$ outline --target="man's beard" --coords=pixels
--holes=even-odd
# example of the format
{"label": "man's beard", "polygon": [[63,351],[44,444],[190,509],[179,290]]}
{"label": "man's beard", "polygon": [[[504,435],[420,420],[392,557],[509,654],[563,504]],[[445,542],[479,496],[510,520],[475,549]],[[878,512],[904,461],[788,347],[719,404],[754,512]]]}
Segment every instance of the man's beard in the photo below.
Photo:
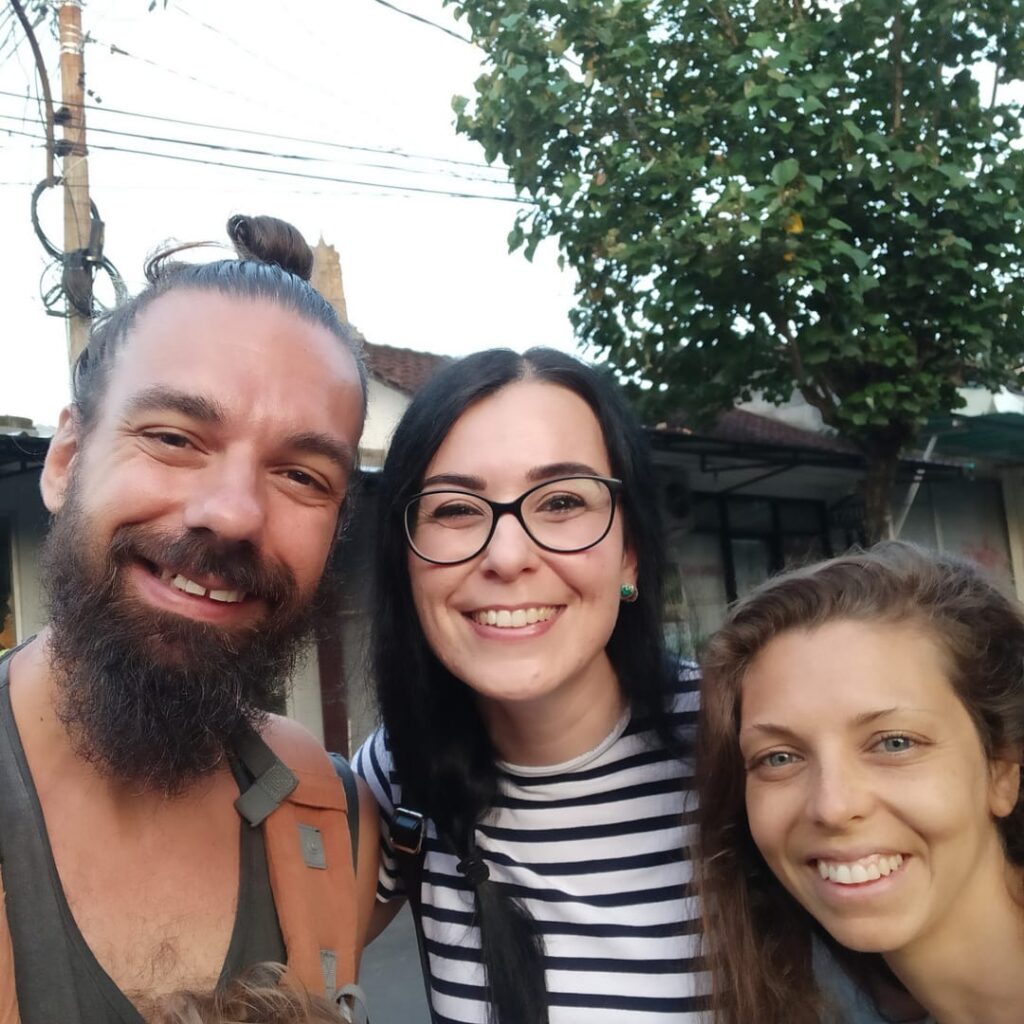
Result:
{"label": "man's beard", "polygon": [[[138,524],[118,528],[102,562],[89,560],[91,528],[73,487],[43,546],[42,567],[51,610],[51,654],[57,681],[57,711],[78,754],[108,776],[141,790],[178,795],[217,767],[234,737],[247,727],[259,728],[268,711],[282,707],[288,680],[303,645],[333,609],[333,585],[325,579],[314,596],[302,598],[291,574],[282,567],[267,565],[249,543],[223,544],[207,531],[193,530],[174,536]],[[234,630],[148,607],[126,590],[127,568],[140,561],[172,568],[186,577],[216,575],[225,589],[237,589],[261,601],[268,614],[252,625]]]}

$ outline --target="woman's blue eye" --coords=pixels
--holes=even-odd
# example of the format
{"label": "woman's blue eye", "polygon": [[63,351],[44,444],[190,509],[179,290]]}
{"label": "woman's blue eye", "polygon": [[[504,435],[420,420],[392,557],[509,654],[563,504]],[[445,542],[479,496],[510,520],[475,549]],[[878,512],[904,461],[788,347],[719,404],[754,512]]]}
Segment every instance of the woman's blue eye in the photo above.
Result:
{"label": "woman's blue eye", "polygon": [[879,741],[879,745],[884,752],[889,753],[899,753],[910,749],[915,745],[913,740],[908,736],[901,734],[896,734],[884,737]]}
{"label": "woman's blue eye", "polygon": [[793,755],[784,751],[775,751],[766,755],[762,758],[760,763],[767,767],[773,768],[784,767],[792,763]]}

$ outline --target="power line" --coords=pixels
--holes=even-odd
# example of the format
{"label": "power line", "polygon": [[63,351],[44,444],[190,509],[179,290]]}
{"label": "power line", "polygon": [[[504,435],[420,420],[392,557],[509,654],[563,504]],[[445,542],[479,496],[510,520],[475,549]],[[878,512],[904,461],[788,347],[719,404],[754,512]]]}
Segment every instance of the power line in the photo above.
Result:
{"label": "power line", "polygon": [[[488,200],[528,205],[530,201],[511,196],[502,196],[434,189],[423,187],[374,182],[271,168],[262,168],[239,164],[207,160],[176,154],[160,153],[132,148],[98,144],[91,144],[91,149],[151,157],[214,167],[309,180],[328,182],[408,193],[423,194],[459,198]],[[10,135],[17,135],[40,141],[39,136],[9,128],[0,130]]]}
{"label": "power line", "polygon": [[[87,41],[98,43],[109,47],[111,55],[122,56],[138,61],[158,70],[195,83],[214,92],[237,99],[250,104],[257,102],[265,109],[271,109],[290,117],[294,116],[294,107],[271,103],[264,99],[258,101],[248,92],[240,93],[232,89],[221,86],[152,59],[128,51],[114,44],[106,43],[92,35]],[[323,92],[322,88],[318,86],[312,89],[314,96]]]}
{"label": "power line", "polygon": [[[408,152],[396,147],[392,148],[345,144],[328,140],[320,140],[225,125],[220,125],[143,113],[97,104],[82,103],[82,107],[88,110],[190,127],[195,127],[216,131],[227,131],[251,136],[360,152],[388,155],[495,171],[499,174],[498,169],[484,163]],[[0,95],[24,99],[28,95],[0,89]],[[37,96],[30,97],[37,100]]]}
{"label": "power line", "polygon": [[472,40],[446,27],[421,16],[400,8],[386,0],[375,0],[375,2],[388,9],[399,14],[416,21],[429,26],[450,36],[464,43],[471,45],[475,45]]}
{"label": "power line", "polygon": [[[330,163],[328,159],[302,154],[284,153],[195,140],[145,134],[100,127],[92,124],[89,133],[99,133],[152,142],[194,147],[221,152],[303,162]],[[393,171],[400,174],[411,174],[427,176],[444,176],[496,185],[506,184],[502,180],[462,174],[444,169],[440,170],[398,166],[368,161],[355,161],[355,165],[375,169]],[[0,113],[0,120],[12,121],[22,124],[46,124],[36,118]]]}
{"label": "power line", "polygon": [[222,94],[232,96],[247,102],[252,102],[253,97],[222,86],[216,85],[195,76],[126,50],[118,45],[104,41],[90,33],[87,41],[108,48],[111,55],[124,57],[141,62],[164,72],[192,82]]}
{"label": "power line", "polygon": [[243,53],[255,59],[267,67],[301,85],[308,89],[318,87],[296,75],[287,69],[281,67],[270,60],[264,55],[249,49],[229,34],[206,22],[177,3],[170,6],[183,15],[197,23],[211,33],[227,41]]}
{"label": "power line", "polygon": [[[363,189],[336,189],[326,190],[303,188],[278,188],[275,194],[284,194],[306,196],[330,196],[335,197],[340,195],[357,196],[361,198],[393,198],[395,193],[382,191],[367,191]],[[238,189],[237,185],[228,185],[218,186],[205,183],[199,185],[161,184],[159,188],[161,192],[190,193],[230,193],[237,194]],[[115,182],[105,183],[106,187],[112,190],[153,190],[153,184],[133,182]],[[32,181],[0,181],[0,188],[11,187],[32,189],[36,182]],[[265,181],[268,185],[281,183],[260,179]]]}

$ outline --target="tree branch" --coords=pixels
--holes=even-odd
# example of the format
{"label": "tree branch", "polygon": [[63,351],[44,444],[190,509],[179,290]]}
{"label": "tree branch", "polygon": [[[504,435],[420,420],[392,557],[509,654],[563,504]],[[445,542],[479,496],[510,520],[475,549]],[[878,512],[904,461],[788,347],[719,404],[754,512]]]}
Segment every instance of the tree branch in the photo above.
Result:
{"label": "tree branch", "polygon": [[891,129],[894,134],[900,131],[902,123],[902,99],[904,86],[903,49],[904,24],[901,11],[897,10],[894,16],[893,35],[890,50],[890,59],[893,64],[894,75],[893,86],[893,112]]}
{"label": "tree branch", "polygon": [[726,4],[723,0],[719,0],[716,6],[718,11],[712,11],[728,41],[735,47],[739,47],[740,44],[733,20],[730,15]]}
{"label": "tree branch", "polygon": [[772,323],[785,345],[791,361],[798,389],[806,401],[820,411],[826,422],[831,423],[831,415],[834,411],[835,404],[826,393],[817,387],[812,377],[807,373],[797,339],[786,322],[780,317],[773,317]]}

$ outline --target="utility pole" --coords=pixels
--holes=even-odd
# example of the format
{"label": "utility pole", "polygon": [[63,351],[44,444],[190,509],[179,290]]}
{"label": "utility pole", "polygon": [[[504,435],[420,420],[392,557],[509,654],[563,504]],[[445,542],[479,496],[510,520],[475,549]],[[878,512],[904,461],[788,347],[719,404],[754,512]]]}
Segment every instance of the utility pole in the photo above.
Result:
{"label": "utility pole", "polygon": [[[60,65],[62,90],[62,107],[57,118],[63,129],[63,136],[57,148],[63,159],[64,213],[64,250],[65,254],[82,253],[95,247],[96,239],[91,239],[92,223],[88,173],[85,124],[83,42],[81,23],[81,0],[63,0],[59,12]],[[71,365],[88,342],[90,326],[92,267],[86,264],[76,276],[79,283],[74,298],[68,297],[67,320],[68,354]]]}

